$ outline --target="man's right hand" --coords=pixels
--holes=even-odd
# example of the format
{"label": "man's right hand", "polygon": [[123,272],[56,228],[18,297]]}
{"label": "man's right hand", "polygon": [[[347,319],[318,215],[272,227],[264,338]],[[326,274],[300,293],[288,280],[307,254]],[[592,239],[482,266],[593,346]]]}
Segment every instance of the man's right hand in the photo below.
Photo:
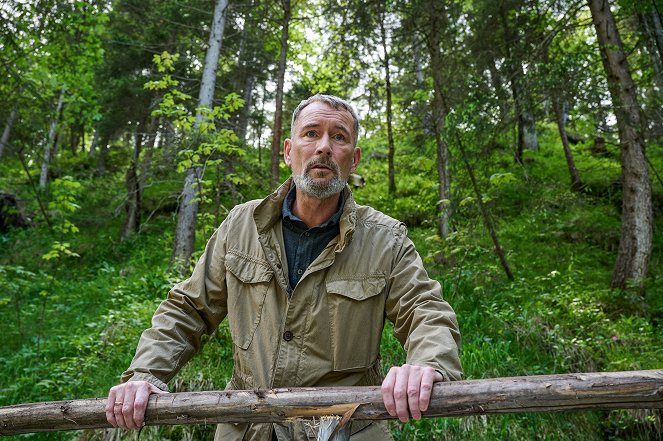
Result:
{"label": "man's right hand", "polygon": [[156,394],[167,393],[146,381],[131,381],[126,383],[120,384],[115,386],[110,389],[105,409],[107,420],[112,426],[128,429],[136,429],[141,428],[144,424],[145,413],[150,394]]}

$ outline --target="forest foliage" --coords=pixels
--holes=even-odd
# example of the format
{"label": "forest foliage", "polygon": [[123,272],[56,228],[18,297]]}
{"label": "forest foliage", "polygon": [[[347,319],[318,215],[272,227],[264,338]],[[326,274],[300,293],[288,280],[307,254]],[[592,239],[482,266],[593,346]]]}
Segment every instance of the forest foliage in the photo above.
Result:
{"label": "forest foliage", "polygon": [[[431,276],[442,282],[445,297],[458,313],[463,341],[460,354],[467,379],[574,372],[652,369],[663,367],[663,221],[663,5],[657,0],[368,0],[93,0],[0,1],[0,336],[0,405],[104,396],[130,362],[138,337],[169,288],[187,273],[212,232],[235,204],[264,196],[290,174],[278,152],[290,130],[289,117],[297,103],[314,93],[331,93],[350,99],[361,117],[359,173],[366,185],[352,189],[355,199],[405,222]],[[663,433],[660,411],[615,411],[435,419],[390,425],[396,440],[654,440]],[[225,322],[170,385],[174,391],[222,389],[230,377],[233,348]],[[213,426],[145,428],[140,439],[212,439]],[[136,434],[84,431],[16,437],[40,439],[135,439]],[[383,367],[403,362],[405,355],[387,325],[382,346]],[[203,77],[213,45],[211,29],[222,30],[211,85]],[[196,208],[186,220],[184,206]],[[619,36],[616,44],[601,39]]]}

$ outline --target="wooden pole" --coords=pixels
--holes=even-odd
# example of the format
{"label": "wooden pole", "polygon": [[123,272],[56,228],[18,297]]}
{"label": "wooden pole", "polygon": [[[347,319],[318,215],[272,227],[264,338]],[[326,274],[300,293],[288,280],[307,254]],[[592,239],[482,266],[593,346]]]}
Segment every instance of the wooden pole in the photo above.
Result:
{"label": "wooden pole", "polygon": [[[529,412],[546,412],[603,409],[663,408],[663,368],[659,370],[531,376],[461,381],[435,384],[430,406],[424,417],[440,417]],[[245,391],[188,392],[151,396],[146,415],[146,425],[202,424],[226,422],[280,422],[332,415],[343,415],[356,408],[351,418],[355,420],[380,420],[393,418],[384,409],[379,386],[369,387],[316,388],[297,388]],[[0,407],[0,435],[110,427],[105,418],[105,398],[25,404]]]}

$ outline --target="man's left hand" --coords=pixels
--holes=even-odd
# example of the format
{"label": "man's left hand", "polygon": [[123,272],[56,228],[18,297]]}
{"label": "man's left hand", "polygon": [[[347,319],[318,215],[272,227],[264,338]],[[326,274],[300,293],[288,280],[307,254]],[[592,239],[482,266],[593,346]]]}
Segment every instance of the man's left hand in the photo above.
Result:
{"label": "man's left hand", "polygon": [[411,416],[415,420],[420,420],[422,412],[427,411],[434,383],[443,381],[442,375],[433,368],[405,364],[399,367],[392,367],[381,385],[381,392],[386,409],[391,416],[397,417],[403,422],[407,422]]}

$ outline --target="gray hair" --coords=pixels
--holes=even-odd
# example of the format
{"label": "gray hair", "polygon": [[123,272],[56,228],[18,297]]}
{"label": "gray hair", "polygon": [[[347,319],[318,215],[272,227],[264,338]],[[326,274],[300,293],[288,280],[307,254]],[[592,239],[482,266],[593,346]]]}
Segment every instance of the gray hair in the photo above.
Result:
{"label": "gray hair", "polygon": [[345,110],[349,112],[353,119],[353,131],[354,129],[353,144],[356,148],[359,134],[359,119],[352,105],[340,98],[332,95],[320,94],[316,94],[302,101],[301,101],[294,111],[292,116],[291,129],[291,137],[294,132],[294,127],[298,117],[301,112],[305,107],[314,102],[322,102],[327,104],[337,110]]}

